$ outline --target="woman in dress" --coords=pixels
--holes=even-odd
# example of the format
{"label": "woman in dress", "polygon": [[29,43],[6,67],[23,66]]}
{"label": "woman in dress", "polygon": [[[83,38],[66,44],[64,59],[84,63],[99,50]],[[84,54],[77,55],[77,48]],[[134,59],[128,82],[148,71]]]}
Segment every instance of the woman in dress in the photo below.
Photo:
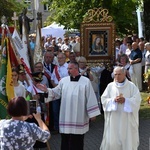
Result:
{"label": "woman in dress", "polygon": [[9,119],[4,119],[0,121],[0,149],[3,150],[9,149],[14,150],[33,150],[33,146],[37,140],[44,142],[48,142],[47,141],[50,137],[50,133],[47,127],[43,121],[42,122],[40,113],[33,114],[34,118],[35,118],[39,125],[39,128],[36,124],[32,123],[25,122],[24,120],[28,118],[27,114],[28,110],[28,108],[26,100],[22,97],[18,97],[10,100],[7,108],[8,114],[13,118]]}

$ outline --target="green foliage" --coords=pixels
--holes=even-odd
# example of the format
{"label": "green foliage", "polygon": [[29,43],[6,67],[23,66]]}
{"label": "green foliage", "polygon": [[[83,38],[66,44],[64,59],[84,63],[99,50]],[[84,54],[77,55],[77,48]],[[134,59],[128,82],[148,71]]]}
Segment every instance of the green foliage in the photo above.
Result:
{"label": "green foliage", "polygon": [[136,8],[138,3],[135,2],[131,0],[125,0],[127,1],[121,0],[120,0],[116,1],[116,2],[112,4],[112,7],[111,12],[114,19],[114,21],[116,24],[116,31],[121,33],[128,34],[132,34],[132,32],[136,32],[137,34],[136,30],[137,32],[137,23]]}
{"label": "green foliage", "polygon": [[1,0],[0,5],[0,11],[1,9],[0,14],[0,19],[3,15],[6,16],[8,24],[9,25],[13,24],[13,21],[11,19],[13,15],[14,12],[19,13],[20,13],[23,8],[25,5],[22,4],[24,3],[20,3],[15,0]]}
{"label": "green foliage", "polygon": [[85,14],[87,10],[91,8],[91,6],[90,6],[88,1],[88,4],[86,0],[79,1],[81,0],[72,1],[72,0],[61,1],[59,0],[57,1],[53,1],[50,7],[50,10],[51,14],[48,19],[48,20],[53,21],[59,22],[59,23],[64,25],[67,28],[74,28],[79,29],[80,27],[80,23],[81,23],[83,19],[83,15]]}
{"label": "green foliage", "polygon": [[142,17],[144,17],[145,31],[145,36],[147,41],[150,41],[150,11],[149,10],[150,6],[150,2],[148,0],[144,0],[144,16]]}
{"label": "green foliage", "polygon": [[148,96],[150,96],[150,94],[148,93],[141,92],[142,102],[141,103],[139,116],[141,117],[139,118],[149,119],[150,117],[150,104],[148,104],[147,99]]}
{"label": "green foliage", "polygon": [[109,10],[109,14],[114,17],[114,22],[116,23],[116,27],[117,31],[118,32],[126,34],[132,33],[130,32],[133,31],[137,30],[137,20],[136,13],[134,14],[132,13],[136,11],[137,1],[135,0],[87,0],[42,0],[45,2],[50,4],[50,15],[47,20],[47,24],[48,24],[54,21],[58,23],[62,24],[67,28],[71,28],[80,29],[80,25],[83,20],[83,17],[89,9],[98,8],[100,7],[105,8]]}

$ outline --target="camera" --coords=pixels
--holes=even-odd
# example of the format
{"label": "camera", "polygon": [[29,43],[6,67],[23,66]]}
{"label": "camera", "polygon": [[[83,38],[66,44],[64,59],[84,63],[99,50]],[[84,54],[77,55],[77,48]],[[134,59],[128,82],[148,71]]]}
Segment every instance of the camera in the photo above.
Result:
{"label": "camera", "polygon": [[37,101],[35,100],[32,100],[28,101],[28,114],[31,114],[36,113],[37,103]]}

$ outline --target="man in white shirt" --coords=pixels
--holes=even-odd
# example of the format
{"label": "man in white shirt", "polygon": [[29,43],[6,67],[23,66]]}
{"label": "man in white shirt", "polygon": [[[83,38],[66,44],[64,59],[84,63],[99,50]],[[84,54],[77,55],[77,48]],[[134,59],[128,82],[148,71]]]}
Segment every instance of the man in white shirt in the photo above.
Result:
{"label": "man in white shirt", "polygon": [[123,40],[123,42],[120,46],[120,54],[124,54],[127,48],[127,40],[126,36]]}
{"label": "man in white shirt", "polygon": [[61,51],[64,52],[65,49],[70,49],[71,52],[72,48],[72,47],[70,43],[69,42],[69,38],[67,37],[65,38],[64,39],[64,43],[61,47]]}
{"label": "man in white shirt", "polygon": [[52,42],[52,36],[51,36],[47,38],[47,42],[45,42],[44,47],[45,50],[50,50],[50,46],[52,45],[51,40]]}
{"label": "man in white shirt", "polygon": [[73,52],[74,52],[76,56],[76,60],[79,60],[77,59],[81,56],[80,51],[80,37],[78,35],[76,38],[76,43],[73,48]]}
{"label": "man in white shirt", "polygon": [[144,81],[144,74],[143,76],[145,69],[145,61],[146,49],[144,48],[145,46],[144,42],[139,42],[138,47],[139,45],[139,48],[142,52],[142,59],[141,63],[142,67],[142,72],[141,76],[142,80],[142,90],[147,90],[147,86],[145,82]]}
{"label": "man in white shirt", "polygon": [[58,67],[55,67],[52,74],[51,81],[53,85],[53,87],[57,86],[60,80],[64,77],[68,76],[69,75],[68,72],[68,63],[66,61],[66,57],[64,53],[59,53],[57,56],[58,61],[58,65],[55,65]]}
{"label": "man in white shirt", "polygon": [[100,150],[137,150],[139,145],[139,130],[138,132],[139,122],[138,113],[140,108],[141,98],[139,90],[135,85],[135,84],[129,81],[126,77],[126,73],[125,68],[121,67],[116,67],[114,70],[114,82],[111,82],[107,87],[101,97],[101,99],[103,107],[105,120],[105,124],[103,138],[101,145]]}
{"label": "man in white shirt", "polygon": [[[51,82],[54,88],[55,87],[56,87],[61,79],[67,76],[69,76],[68,71],[68,63],[66,61],[66,57],[64,53],[60,53],[57,55],[58,63],[60,65],[56,65],[53,71],[51,78]],[[59,129],[59,119],[60,103],[60,98],[54,101],[52,101],[52,108],[54,123],[54,130],[57,132]]]}

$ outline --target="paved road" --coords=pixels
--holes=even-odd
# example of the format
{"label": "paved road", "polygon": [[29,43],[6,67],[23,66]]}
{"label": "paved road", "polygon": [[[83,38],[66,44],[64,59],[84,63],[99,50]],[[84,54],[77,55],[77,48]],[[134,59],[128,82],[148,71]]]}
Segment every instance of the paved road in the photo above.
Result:
{"label": "paved road", "polygon": [[[92,122],[90,125],[90,129],[89,131],[85,136],[84,146],[84,150],[99,150],[100,145],[102,140],[103,131],[104,127],[104,120],[101,118],[97,118],[96,122]],[[145,120],[141,119],[140,120],[139,132],[140,136],[140,145],[138,150],[150,150],[150,119]],[[60,150],[60,134],[56,134],[58,135],[52,135],[50,142],[51,150]]]}

